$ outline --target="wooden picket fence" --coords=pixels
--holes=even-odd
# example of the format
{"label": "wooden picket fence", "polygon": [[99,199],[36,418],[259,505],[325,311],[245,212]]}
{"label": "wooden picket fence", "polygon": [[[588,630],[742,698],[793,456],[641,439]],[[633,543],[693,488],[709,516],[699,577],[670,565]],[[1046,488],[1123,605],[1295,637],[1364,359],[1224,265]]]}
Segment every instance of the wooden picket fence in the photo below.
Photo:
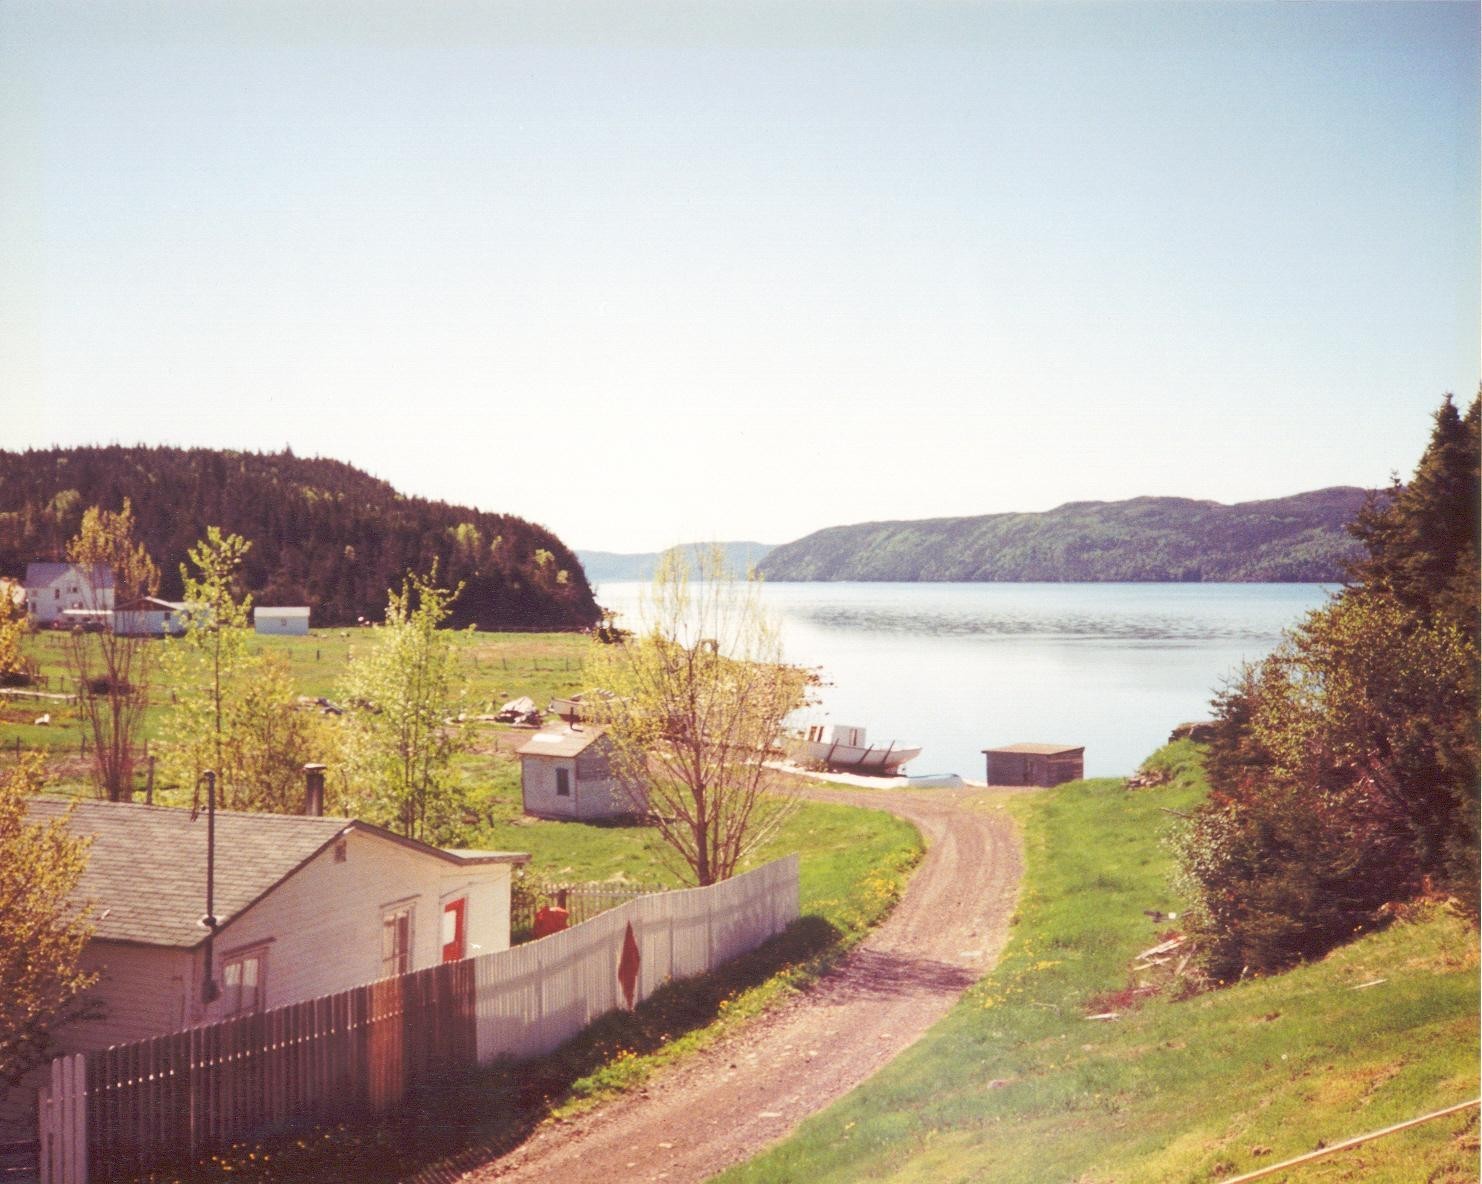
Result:
{"label": "wooden picket fence", "polygon": [[[411,973],[324,997],[104,1050],[57,1058],[39,1098],[41,1184],[80,1184],[126,1180],[151,1170],[182,1164],[270,1129],[285,1131],[394,1108],[416,1090],[506,1055],[522,1059],[551,1051],[609,1010],[643,1000],[663,982],[704,972],[762,943],[798,917],[798,858],[795,854],[714,886],[641,896],[560,933],[518,947]],[[630,975],[625,985],[618,971],[627,948]]]}

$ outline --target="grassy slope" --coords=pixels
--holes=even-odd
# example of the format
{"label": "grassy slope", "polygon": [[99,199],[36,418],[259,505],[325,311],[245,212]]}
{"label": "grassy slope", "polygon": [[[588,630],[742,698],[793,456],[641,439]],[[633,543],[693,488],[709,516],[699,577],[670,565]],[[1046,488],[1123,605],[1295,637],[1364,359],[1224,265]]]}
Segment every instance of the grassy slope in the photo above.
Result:
{"label": "grassy slope", "polygon": [[[1022,820],[1030,866],[1013,938],[999,967],[914,1049],[775,1150],[723,1177],[727,1181],[974,1181],[1096,1184],[1219,1180],[1478,1095],[1477,935],[1455,918],[1435,908],[1287,974],[1180,1001],[1159,997],[1109,1023],[1085,1019],[1097,995],[1127,986],[1130,956],[1156,942],[1170,922],[1155,926],[1143,909],[1177,910],[1167,896],[1168,855],[1158,838],[1172,821],[1164,809],[1184,809],[1202,793],[1195,775],[1166,788],[1129,794],[1112,781],[1090,781],[1002,802]],[[1475,1113],[1442,1120],[1306,1167],[1294,1181],[1457,1181],[1477,1179],[1477,1127]]]}

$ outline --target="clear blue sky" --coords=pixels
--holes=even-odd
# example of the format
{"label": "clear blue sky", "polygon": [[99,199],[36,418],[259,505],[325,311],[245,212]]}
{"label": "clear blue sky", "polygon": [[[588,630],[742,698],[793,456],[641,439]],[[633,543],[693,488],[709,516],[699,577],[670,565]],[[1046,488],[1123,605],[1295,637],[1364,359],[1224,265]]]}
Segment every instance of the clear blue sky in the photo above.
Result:
{"label": "clear blue sky", "polygon": [[141,441],[339,457],[414,493],[529,517],[578,547],[642,551],[700,537],[781,542],[834,523],[1050,508],[1065,501],[1169,494],[1237,502],[1335,484],[1375,485],[1414,466],[1443,393],[1468,402],[1479,385],[1478,4],[628,3],[130,3],[3,0],[0,20],[0,448]]}

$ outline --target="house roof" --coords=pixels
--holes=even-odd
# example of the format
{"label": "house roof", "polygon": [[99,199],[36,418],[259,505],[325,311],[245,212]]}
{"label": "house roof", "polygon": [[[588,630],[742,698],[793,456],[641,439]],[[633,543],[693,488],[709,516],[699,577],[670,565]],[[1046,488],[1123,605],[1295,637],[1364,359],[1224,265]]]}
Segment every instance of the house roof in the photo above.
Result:
{"label": "house roof", "polygon": [[[26,569],[25,583],[27,587],[38,587],[51,584],[71,571],[84,572],[84,566],[67,563],[51,562],[29,562]],[[114,587],[114,575],[111,568],[103,564],[94,564],[89,579],[90,587],[100,590]]]}
{"label": "house roof", "polygon": [[[38,797],[28,802],[28,816],[34,820],[65,818],[72,807],[70,829],[93,837],[87,864],[75,896],[91,904],[97,939],[192,949],[208,936],[204,925],[208,818],[203,810],[192,821],[191,810],[127,803]],[[341,836],[353,830],[399,844],[455,865],[528,862],[528,854],[504,852],[453,853],[353,819],[216,810],[214,908],[222,928]]]}
{"label": "house roof", "polygon": [[538,733],[517,750],[518,755],[546,756],[560,758],[575,757],[584,751],[605,734],[604,728],[583,725],[580,730],[564,729],[560,731]]}
{"label": "house roof", "polygon": [[115,607],[115,612],[132,612],[167,611],[184,612],[188,607],[188,602],[174,602],[151,596],[144,596]]}
{"label": "house roof", "polygon": [[1084,746],[1070,746],[1055,744],[1017,743],[1010,745],[982,750],[985,754],[1008,753],[1032,755],[1056,755],[1078,753],[1084,752]]}

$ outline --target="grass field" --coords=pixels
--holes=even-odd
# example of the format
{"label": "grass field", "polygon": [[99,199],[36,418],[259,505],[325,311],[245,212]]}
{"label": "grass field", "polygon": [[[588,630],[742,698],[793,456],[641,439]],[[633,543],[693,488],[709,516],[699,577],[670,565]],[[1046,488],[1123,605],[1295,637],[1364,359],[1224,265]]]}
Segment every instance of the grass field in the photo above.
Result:
{"label": "grass field", "polygon": [[[998,968],[914,1049],[771,1152],[721,1177],[725,1182],[985,1181],[1001,1184],[1118,1184],[1216,1181],[1478,1096],[1477,940],[1475,931],[1439,906],[1418,909],[1389,928],[1289,973],[1181,1000],[1165,994],[1136,1004],[1128,998],[1129,961],[1178,924],[1149,919],[1143,910],[1178,911],[1166,888],[1170,859],[1160,835],[1204,791],[1187,747],[1174,761],[1182,774],[1172,786],[1129,793],[1116,781],[1088,781],[1002,803],[1022,819],[1029,869],[1012,940]],[[1279,1177],[1300,1184],[1360,1180],[1374,1184],[1476,1181],[1478,1157],[1476,1110],[1332,1156]],[[1090,1020],[1112,1010],[1118,1019]]]}

